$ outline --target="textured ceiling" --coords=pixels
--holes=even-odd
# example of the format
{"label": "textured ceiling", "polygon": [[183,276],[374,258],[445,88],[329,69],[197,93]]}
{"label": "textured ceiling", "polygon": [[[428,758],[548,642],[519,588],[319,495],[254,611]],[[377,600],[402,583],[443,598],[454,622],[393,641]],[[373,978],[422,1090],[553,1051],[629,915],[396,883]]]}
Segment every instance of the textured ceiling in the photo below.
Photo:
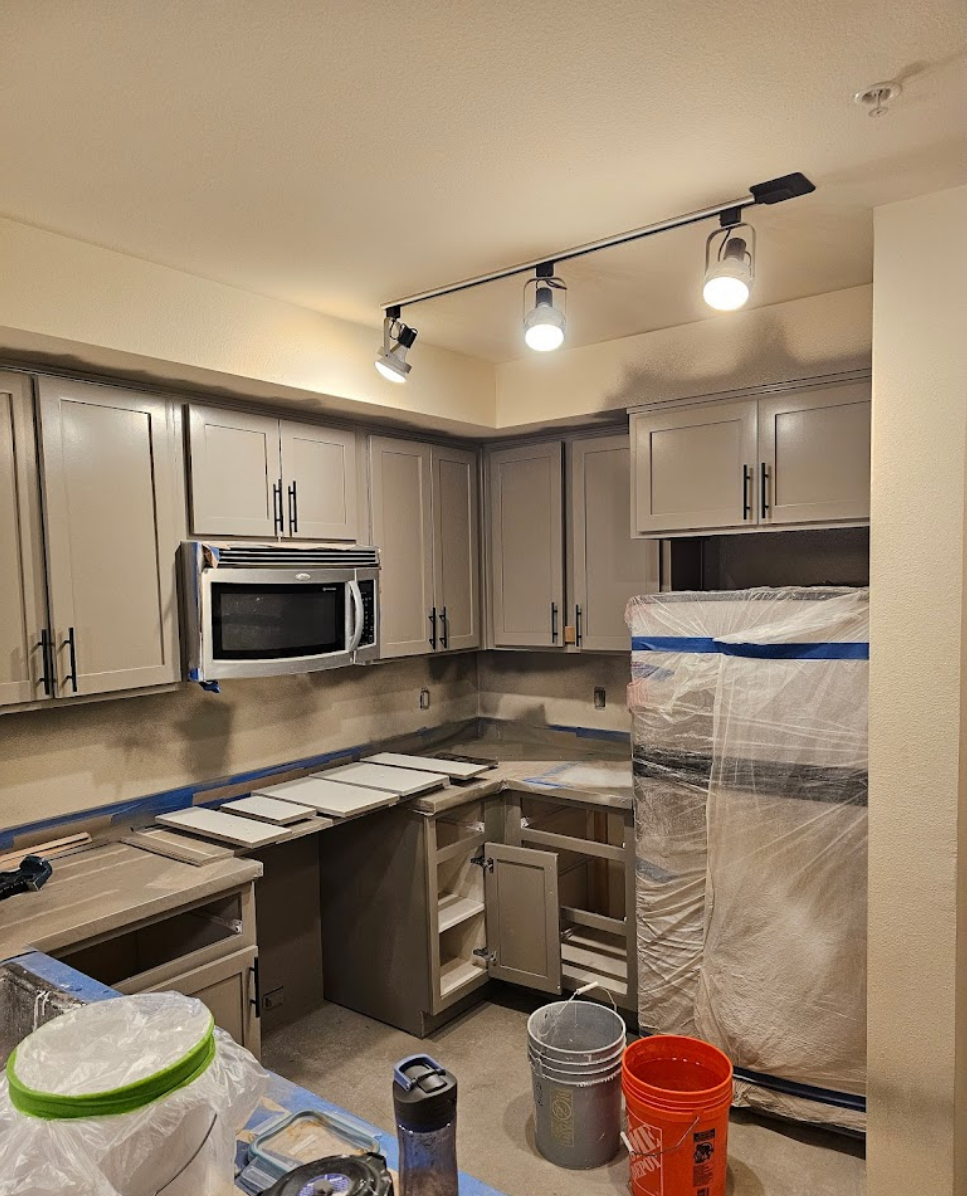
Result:
{"label": "textured ceiling", "polygon": [[[819,185],[816,195],[754,214],[760,237],[756,304],[771,303],[866,282],[872,277],[871,208],[878,203],[967,181],[965,17],[962,0],[734,0],[730,4],[628,0],[491,0],[490,4],[383,0],[7,0],[0,8],[4,65],[0,77],[0,213],[130,254],[376,326],[382,301],[745,193],[748,185],[798,168]],[[588,343],[705,317],[700,290],[705,227],[698,226],[562,267],[570,288],[570,344]],[[521,355],[519,280],[410,309],[425,340],[499,360]],[[852,92],[877,80],[900,76],[906,91],[890,115],[874,121],[851,101]]]}

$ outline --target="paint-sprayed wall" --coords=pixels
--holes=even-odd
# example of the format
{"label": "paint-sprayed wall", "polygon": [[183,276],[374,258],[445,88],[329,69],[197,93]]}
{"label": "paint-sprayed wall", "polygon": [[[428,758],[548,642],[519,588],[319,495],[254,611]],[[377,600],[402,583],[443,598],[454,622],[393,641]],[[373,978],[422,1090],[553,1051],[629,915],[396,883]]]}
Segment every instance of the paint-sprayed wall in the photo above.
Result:
{"label": "paint-sprayed wall", "polygon": [[[174,691],[59,708],[8,714],[0,717],[0,828],[8,828],[256,769],[270,767],[473,716],[477,713],[476,658],[473,654],[433,660],[420,658],[313,674],[224,682],[221,695],[209,695],[196,686],[184,686]],[[419,690],[430,689],[430,710],[419,710]]]}

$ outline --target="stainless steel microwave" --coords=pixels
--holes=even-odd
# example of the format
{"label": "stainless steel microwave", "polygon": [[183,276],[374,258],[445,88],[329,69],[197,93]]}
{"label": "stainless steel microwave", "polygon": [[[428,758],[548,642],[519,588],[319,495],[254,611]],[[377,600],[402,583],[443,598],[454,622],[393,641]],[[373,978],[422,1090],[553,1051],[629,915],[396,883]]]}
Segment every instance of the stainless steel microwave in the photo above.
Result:
{"label": "stainless steel microwave", "polygon": [[377,659],[379,654],[379,557],[377,548],[348,546],[218,543],[191,541],[180,546],[184,597],[185,658],[188,679],[205,684],[223,679],[309,672]]}

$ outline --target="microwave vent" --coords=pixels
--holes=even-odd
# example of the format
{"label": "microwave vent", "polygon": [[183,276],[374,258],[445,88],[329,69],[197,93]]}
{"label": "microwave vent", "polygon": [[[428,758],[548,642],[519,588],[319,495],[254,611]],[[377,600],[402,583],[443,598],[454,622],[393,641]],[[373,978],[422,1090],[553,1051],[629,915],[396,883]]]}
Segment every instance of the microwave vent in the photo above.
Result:
{"label": "microwave vent", "polygon": [[325,568],[374,568],[379,566],[379,553],[377,548],[365,546],[340,548],[323,546],[302,548],[284,546],[232,545],[219,547],[219,568],[303,568],[311,566]]}

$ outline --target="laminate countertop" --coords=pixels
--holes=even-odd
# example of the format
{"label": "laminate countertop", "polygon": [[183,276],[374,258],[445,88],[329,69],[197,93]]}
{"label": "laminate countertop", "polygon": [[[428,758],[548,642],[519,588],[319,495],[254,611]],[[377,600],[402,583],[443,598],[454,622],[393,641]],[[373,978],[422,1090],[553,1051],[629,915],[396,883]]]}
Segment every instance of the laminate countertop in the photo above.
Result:
{"label": "laminate countertop", "polygon": [[17,955],[32,947],[49,953],[137,924],[231,890],[259,878],[263,870],[261,862],[228,855],[201,866],[176,861],[119,841],[92,845],[53,861],[53,876],[41,890],[11,897],[0,903],[0,960]]}

